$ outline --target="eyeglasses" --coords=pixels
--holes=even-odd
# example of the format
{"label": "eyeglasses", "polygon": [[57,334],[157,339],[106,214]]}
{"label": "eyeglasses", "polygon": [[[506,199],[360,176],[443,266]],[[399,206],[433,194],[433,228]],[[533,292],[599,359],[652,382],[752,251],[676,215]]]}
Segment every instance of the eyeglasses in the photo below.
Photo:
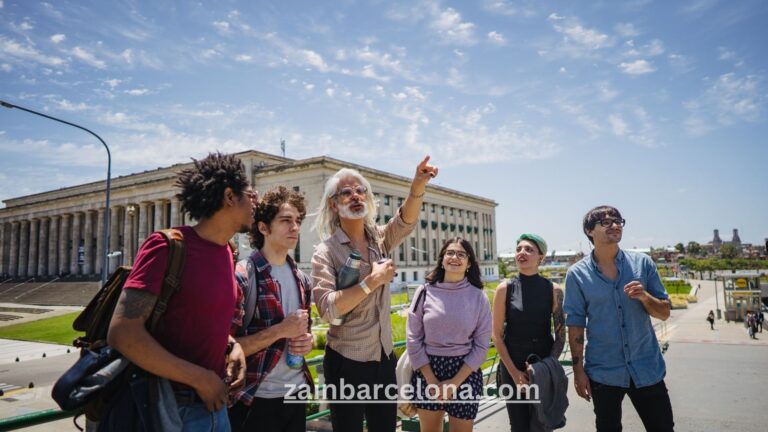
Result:
{"label": "eyeglasses", "polygon": [[453,250],[448,250],[445,252],[445,256],[451,258],[455,257],[460,259],[461,260],[467,259],[468,255],[466,252]]}
{"label": "eyeglasses", "polygon": [[603,227],[609,228],[610,227],[614,224],[618,224],[619,226],[624,227],[626,223],[626,219],[624,219],[605,218],[607,219],[603,219],[599,220],[599,224]]}
{"label": "eyeglasses", "polygon": [[343,198],[350,198],[354,194],[365,197],[367,190],[366,186],[358,186],[354,188],[350,187],[344,187],[335,194],[335,196],[339,196]]}
{"label": "eyeglasses", "polygon": [[257,201],[258,199],[258,194],[256,191],[252,190],[244,190],[243,193],[245,195],[251,200],[253,201]]}

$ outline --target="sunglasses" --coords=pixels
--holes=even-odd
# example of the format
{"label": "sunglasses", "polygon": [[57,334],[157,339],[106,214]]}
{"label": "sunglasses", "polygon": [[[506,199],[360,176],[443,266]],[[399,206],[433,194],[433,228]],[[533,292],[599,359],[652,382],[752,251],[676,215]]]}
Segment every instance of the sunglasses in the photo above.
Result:
{"label": "sunglasses", "polygon": [[336,193],[334,196],[339,196],[343,198],[349,198],[353,195],[356,194],[359,196],[365,197],[368,189],[364,186],[358,186],[354,188],[350,187],[344,187],[338,191]]}

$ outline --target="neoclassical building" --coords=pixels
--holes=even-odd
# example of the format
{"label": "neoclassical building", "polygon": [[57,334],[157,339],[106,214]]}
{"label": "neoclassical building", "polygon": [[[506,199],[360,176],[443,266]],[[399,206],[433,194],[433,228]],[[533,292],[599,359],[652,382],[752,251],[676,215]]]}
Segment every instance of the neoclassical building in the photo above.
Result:
{"label": "neoclassical building", "polygon": [[[100,275],[103,264],[112,272],[118,265],[131,264],[139,246],[148,234],[156,230],[189,223],[189,219],[181,212],[174,185],[177,172],[192,164],[186,163],[119,177],[112,180],[108,263],[102,263],[103,243],[103,221],[105,209],[104,181],[91,183],[5,200],[5,208],[0,209],[0,275],[17,279],[53,278],[63,275],[87,277]],[[471,241],[481,262],[483,276],[489,280],[497,279],[495,228],[495,202],[490,199],[439,186],[429,185],[416,229],[392,254],[398,266],[399,281],[420,282],[434,263],[443,240],[452,236],[462,236]],[[253,188],[262,192],[283,184],[306,194],[308,213],[317,208],[325,181],[341,167],[357,168],[370,181],[379,202],[379,224],[388,221],[408,194],[411,179],[324,156],[295,160],[255,151],[246,151],[238,154],[250,174]],[[308,216],[301,230],[299,245],[293,253],[301,268],[309,269],[313,247],[321,240],[310,229],[312,217]],[[243,236],[237,240],[243,249],[247,249],[248,239]]]}

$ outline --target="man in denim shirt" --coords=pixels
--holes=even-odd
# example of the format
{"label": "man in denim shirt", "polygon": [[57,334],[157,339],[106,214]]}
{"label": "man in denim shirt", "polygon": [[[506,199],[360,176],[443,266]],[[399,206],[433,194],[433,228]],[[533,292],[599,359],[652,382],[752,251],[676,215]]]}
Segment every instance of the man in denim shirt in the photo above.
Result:
{"label": "man in denim shirt", "polygon": [[[649,317],[665,320],[670,316],[670,303],[654,264],[648,255],[621,250],[618,245],[622,237],[625,221],[617,209],[609,206],[600,206],[589,211],[583,219],[583,230],[594,246],[594,251],[570,268],[567,273],[564,309],[567,315],[569,342],[573,358],[574,383],[577,394],[589,402],[593,397],[597,431],[622,431],[621,410],[623,397],[628,394],[647,431],[661,432],[673,430],[674,423],[670,399],[664,382],[665,364]],[[584,357],[585,327],[589,338]]]}

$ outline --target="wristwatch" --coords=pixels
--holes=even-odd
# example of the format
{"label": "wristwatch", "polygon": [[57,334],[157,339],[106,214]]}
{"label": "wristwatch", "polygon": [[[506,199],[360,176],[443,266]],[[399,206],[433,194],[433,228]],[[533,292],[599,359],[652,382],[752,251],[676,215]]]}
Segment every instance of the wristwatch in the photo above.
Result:
{"label": "wristwatch", "polygon": [[372,292],[365,282],[366,281],[361,281],[359,284],[362,289],[365,293],[367,295],[368,295]]}

